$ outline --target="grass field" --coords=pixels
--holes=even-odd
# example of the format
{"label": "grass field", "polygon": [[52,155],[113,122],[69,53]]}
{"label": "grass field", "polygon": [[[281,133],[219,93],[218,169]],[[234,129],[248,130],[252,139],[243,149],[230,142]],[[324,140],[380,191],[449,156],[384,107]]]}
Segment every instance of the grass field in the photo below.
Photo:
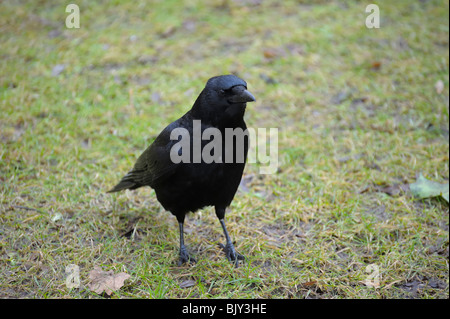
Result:
{"label": "grass field", "polygon": [[[420,173],[436,182],[449,183],[449,1],[379,1],[380,29],[365,27],[367,1],[271,1],[267,0],[167,1],[76,1],[80,9],[80,29],[66,29],[66,1],[1,1],[0,6],[0,292],[0,298],[105,298],[89,289],[89,273],[95,267],[130,274],[123,287],[112,293],[111,298],[449,298],[449,204],[441,198],[415,199],[407,189]],[[217,245],[225,240],[212,208],[187,216],[185,243],[198,261],[196,265],[178,267],[178,226],[175,218],[161,208],[151,188],[114,194],[105,194],[132,166],[137,157],[166,125],[181,116],[190,108],[209,77],[232,72],[246,80],[257,101],[247,106],[246,125],[255,128],[278,128],[279,167],[276,174],[259,175],[259,164],[248,164],[242,185],[225,219],[237,250],[247,257],[247,264],[234,269]],[[66,285],[66,266],[76,264],[80,271],[80,287],[69,289]]]}

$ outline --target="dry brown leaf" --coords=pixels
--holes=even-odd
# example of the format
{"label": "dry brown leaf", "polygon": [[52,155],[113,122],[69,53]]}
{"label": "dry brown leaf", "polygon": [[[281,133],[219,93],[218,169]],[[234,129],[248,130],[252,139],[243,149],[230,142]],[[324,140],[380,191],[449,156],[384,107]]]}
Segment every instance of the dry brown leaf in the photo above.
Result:
{"label": "dry brown leaf", "polygon": [[307,282],[301,283],[301,287],[304,288],[308,288],[315,287],[317,285],[317,281],[311,281]]}
{"label": "dry brown leaf", "polygon": [[380,69],[382,64],[381,61],[376,61],[372,62],[371,66],[372,70],[378,70]]}
{"label": "dry brown leaf", "polygon": [[264,50],[263,55],[264,53],[264,57],[268,59],[272,59],[276,57],[277,57],[277,52],[274,50],[266,49],[268,50]]}
{"label": "dry brown leaf", "polygon": [[129,274],[123,272],[116,274],[111,270],[106,272],[101,269],[101,267],[95,266],[93,270],[89,274],[89,278],[91,281],[89,284],[89,289],[99,294],[106,292],[106,294],[111,295],[113,291],[115,291],[119,289],[123,286],[126,279],[130,278]]}
{"label": "dry brown leaf", "polygon": [[398,196],[403,194],[409,192],[409,184],[403,183],[405,184],[396,184],[384,186],[376,186],[377,191],[385,193],[390,196]]}
{"label": "dry brown leaf", "polygon": [[163,38],[167,38],[174,34],[177,29],[178,28],[174,26],[170,26],[166,28],[165,31],[160,34],[161,37]]}
{"label": "dry brown leaf", "polygon": [[269,60],[272,60],[277,58],[284,57],[286,54],[285,50],[282,48],[268,48],[263,51],[263,53],[264,57]]}
{"label": "dry brown leaf", "polygon": [[368,280],[364,281],[359,281],[359,283],[361,283],[367,286],[367,287],[371,287],[376,288],[380,287],[380,285],[378,281],[375,281]]}

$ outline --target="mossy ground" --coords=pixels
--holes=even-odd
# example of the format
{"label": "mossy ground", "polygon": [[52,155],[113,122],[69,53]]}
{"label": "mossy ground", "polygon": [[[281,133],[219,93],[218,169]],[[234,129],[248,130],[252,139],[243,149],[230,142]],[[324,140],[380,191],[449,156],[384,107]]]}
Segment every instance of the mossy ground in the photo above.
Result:
{"label": "mossy ground", "polygon": [[[96,266],[132,275],[112,297],[191,298],[448,298],[449,203],[437,198],[418,201],[405,190],[420,172],[439,183],[449,182],[449,96],[448,1],[378,1],[381,18],[379,30],[365,28],[367,2],[359,1],[88,1],[80,1],[81,28],[66,29],[65,1],[5,1],[0,4],[0,239],[0,297],[47,298],[95,298],[100,297],[88,289],[88,273]],[[186,244],[198,261],[197,265],[178,267],[178,228],[175,218],[160,207],[151,188],[111,195],[106,193],[128,170],[151,141],[165,126],[188,110],[210,76],[234,73],[244,78],[258,101],[247,106],[246,120],[249,127],[276,127],[279,131],[279,168],[276,174],[260,175],[258,164],[247,165],[244,191],[238,192],[225,219],[238,251],[247,257],[247,263],[237,269],[231,266],[217,244],[225,240],[212,208],[188,216],[186,223]],[[80,266],[81,288],[67,289],[65,267],[71,263]],[[380,274],[377,289],[366,284],[371,275],[369,265],[377,266]],[[189,279],[196,283],[185,289],[179,285]]]}

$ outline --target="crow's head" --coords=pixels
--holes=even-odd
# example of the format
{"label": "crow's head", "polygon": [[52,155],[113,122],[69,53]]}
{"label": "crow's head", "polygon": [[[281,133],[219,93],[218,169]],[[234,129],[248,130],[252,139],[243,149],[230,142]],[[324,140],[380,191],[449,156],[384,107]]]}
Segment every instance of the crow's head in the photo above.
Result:
{"label": "crow's head", "polygon": [[198,118],[213,121],[217,121],[231,119],[238,117],[242,118],[245,111],[246,103],[255,101],[255,97],[247,90],[247,83],[243,80],[233,75],[221,75],[209,79],[205,87],[198,98],[193,107],[193,111]]}

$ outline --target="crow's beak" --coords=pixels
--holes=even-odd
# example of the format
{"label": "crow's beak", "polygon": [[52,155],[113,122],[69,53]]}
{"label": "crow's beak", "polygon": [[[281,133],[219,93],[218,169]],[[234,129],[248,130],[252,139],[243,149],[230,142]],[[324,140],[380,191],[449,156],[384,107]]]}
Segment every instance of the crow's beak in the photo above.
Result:
{"label": "crow's beak", "polygon": [[241,103],[252,102],[256,100],[255,98],[245,87],[241,86],[237,86],[232,89],[233,95],[228,101],[232,103]]}

